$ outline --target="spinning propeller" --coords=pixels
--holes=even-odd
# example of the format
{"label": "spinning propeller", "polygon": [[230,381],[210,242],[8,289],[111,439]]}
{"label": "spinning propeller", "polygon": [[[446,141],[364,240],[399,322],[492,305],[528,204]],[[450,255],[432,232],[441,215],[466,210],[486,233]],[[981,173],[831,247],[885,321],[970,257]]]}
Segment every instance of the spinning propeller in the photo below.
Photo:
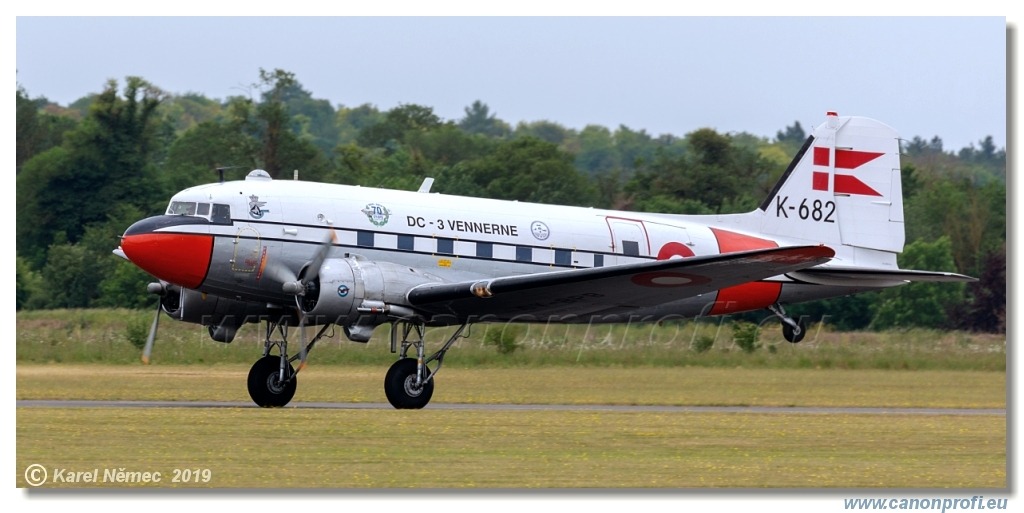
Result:
{"label": "spinning propeller", "polygon": [[284,292],[295,296],[297,313],[299,320],[300,344],[300,363],[295,373],[303,369],[307,362],[308,350],[305,330],[306,324],[306,314],[302,304],[307,292],[319,293],[315,290],[315,285],[324,261],[327,257],[333,244],[337,242],[335,231],[329,222],[328,234],[318,247],[313,259],[304,267],[299,276],[295,276],[291,271],[285,268],[280,268],[275,271],[275,275],[280,278],[284,275],[292,279],[282,279],[282,288]]}

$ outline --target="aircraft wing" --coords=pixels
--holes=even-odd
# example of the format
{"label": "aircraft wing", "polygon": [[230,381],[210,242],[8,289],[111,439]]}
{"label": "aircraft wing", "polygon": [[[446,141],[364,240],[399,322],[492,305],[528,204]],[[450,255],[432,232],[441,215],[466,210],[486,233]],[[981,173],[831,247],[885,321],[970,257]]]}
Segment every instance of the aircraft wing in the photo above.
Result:
{"label": "aircraft wing", "polygon": [[558,315],[585,315],[622,313],[640,308],[651,307],[712,292],[723,288],[763,279],[814,266],[829,261],[835,252],[826,246],[791,246],[700,257],[681,258],[604,267],[549,272],[446,284],[425,284],[412,288],[407,295],[408,303],[419,311],[436,315],[449,315],[462,319],[476,317],[482,320],[542,320]]}

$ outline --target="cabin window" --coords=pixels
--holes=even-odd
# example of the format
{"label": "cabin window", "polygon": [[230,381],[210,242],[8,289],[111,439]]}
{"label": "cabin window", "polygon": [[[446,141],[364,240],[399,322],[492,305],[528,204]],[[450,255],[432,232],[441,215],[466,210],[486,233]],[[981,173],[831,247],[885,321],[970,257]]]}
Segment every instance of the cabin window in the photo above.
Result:
{"label": "cabin window", "polygon": [[415,250],[415,237],[410,235],[398,235],[397,244],[398,249],[402,250],[411,251]]}
{"label": "cabin window", "polygon": [[232,224],[230,206],[226,204],[212,204],[212,211],[210,219],[212,223],[228,225]]}
{"label": "cabin window", "polygon": [[636,241],[623,240],[622,242],[623,254],[631,256],[640,256],[639,243]]}
{"label": "cabin window", "polygon": [[357,245],[361,247],[374,247],[374,233],[366,231],[357,231]]}
{"label": "cabin window", "polygon": [[594,257],[594,267],[603,267],[604,265],[604,255],[600,254],[595,254]]}

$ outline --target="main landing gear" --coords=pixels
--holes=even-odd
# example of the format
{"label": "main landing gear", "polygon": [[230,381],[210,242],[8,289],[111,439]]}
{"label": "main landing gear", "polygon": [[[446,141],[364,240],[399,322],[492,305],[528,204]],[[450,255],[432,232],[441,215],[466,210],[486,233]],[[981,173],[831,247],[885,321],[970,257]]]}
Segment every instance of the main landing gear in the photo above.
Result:
{"label": "main landing gear", "polygon": [[[433,395],[434,377],[440,369],[447,352],[462,335],[469,324],[462,324],[448,339],[441,349],[429,356],[425,355],[423,335],[425,325],[406,321],[392,322],[391,335],[391,353],[400,352],[400,358],[388,370],[384,382],[385,393],[391,405],[398,409],[420,409],[427,405]],[[259,407],[282,407],[289,403],[296,391],[298,370],[292,364],[300,355],[288,357],[287,326],[278,322],[267,322],[263,356],[250,368],[247,383],[250,396]],[[320,340],[331,324],[322,327],[305,349],[306,354]],[[278,349],[278,355],[272,355],[271,350],[275,345]],[[409,357],[409,349],[415,349],[415,357]],[[275,332],[279,334],[279,339],[274,341]],[[436,361],[435,367],[428,366]]]}
{"label": "main landing gear", "polygon": [[[294,397],[297,385],[297,372],[292,365],[295,360],[299,359],[301,355],[288,356],[287,349],[287,326],[278,322],[267,321],[266,336],[262,358],[256,361],[250,370],[247,381],[248,391],[254,402],[261,407],[283,407]],[[306,347],[307,354],[314,345],[324,334],[331,325],[324,325],[310,343]],[[274,345],[279,348],[279,355],[270,355],[271,349]],[[280,334],[280,340],[272,340],[275,330]]]}
{"label": "main landing gear", "polygon": [[[401,346],[400,359],[389,368],[385,378],[385,393],[390,404],[398,409],[420,409],[427,405],[432,396],[434,384],[433,378],[442,366],[444,357],[453,344],[461,337],[468,324],[463,324],[452,334],[442,348],[430,356],[425,358],[423,335],[424,325],[403,321],[392,323],[391,334],[391,353],[398,352],[398,333],[401,329]],[[416,348],[416,358],[408,357],[409,348]],[[432,370],[427,365],[436,361],[437,365]]]}
{"label": "main landing gear", "polygon": [[802,317],[797,321],[787,315],[781,304],[775,303],[767,308],[781,320],[784,338],[791,343],[798,343],[805,337],[807,330],[806,322]]}

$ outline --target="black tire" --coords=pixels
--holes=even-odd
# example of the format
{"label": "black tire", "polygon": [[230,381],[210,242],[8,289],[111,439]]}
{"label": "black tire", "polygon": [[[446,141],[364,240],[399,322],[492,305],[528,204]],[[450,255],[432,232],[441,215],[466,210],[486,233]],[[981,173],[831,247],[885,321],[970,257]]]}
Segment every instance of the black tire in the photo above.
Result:
{"label": "black tire", "polygon": [[787,323],[783,322],[782,325],[784,338],[791,343],[799,343],[805,336],[807,332],[807,326],[804,318],[800,318],[797,322],[799,329],[795,329]]}
{"label": "black tire", "polygon": [[296,391],[297,379],[294,375],[294,370],[289,363],[287,371],[292,378],[284,383],[280,383],[280,356],[272,356],[268,355],[256,361],[250,370],[248,377],[248,390],[251,397],[256,404],[261,407],[282,407],[289,403]]}
{"label": "black tire", "polygon": [[[385,378],[385,393],[391,405],[398,409],[420,409],[426,406],[432,397],[434,383],[432,379],[427,381],[418,389],[414,386],[417,370],[417,360],[412,358],[405,358],[397,361],[389,368]],[[429,376],[429,370],[427,370],[427,376]]]}

